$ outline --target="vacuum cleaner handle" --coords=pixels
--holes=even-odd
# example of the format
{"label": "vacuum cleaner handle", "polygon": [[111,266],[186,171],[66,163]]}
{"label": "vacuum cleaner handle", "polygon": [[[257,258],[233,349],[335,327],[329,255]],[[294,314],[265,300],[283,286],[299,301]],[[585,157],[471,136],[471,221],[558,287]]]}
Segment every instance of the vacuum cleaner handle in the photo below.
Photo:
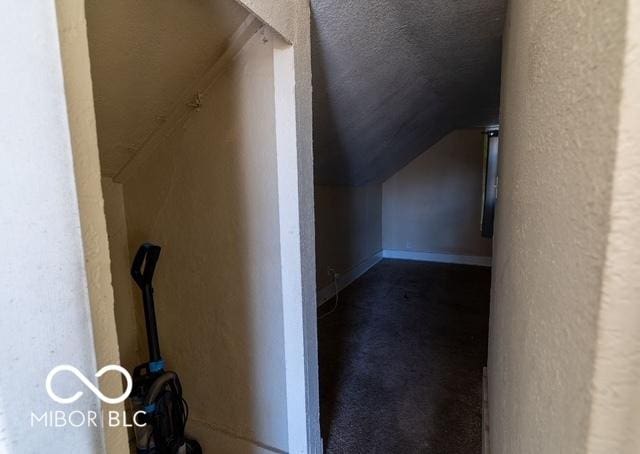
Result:
{"label": "vacuum cleaner handle", "polygon": [[148,243],[144,243],[139,247],[132,264],[131,275],[142,291],[145,319],[150,360],[149,365],[150,372],[160,372],[165,368],[160,354],[159,341],[155,313],[153,293],[152,280],[156,265],[160,255],[161,247]]}
{"label": "vacuum cleaner handle", "polygon": [[[148,243],[144,243],[139,248],[132,263],[131,274],[133,278],[140,288],[143,289],[145,285],[151,285],[152,280],[156,265],[160,255],[161,247]],[[142,268],[144,262],[144,271]]]}

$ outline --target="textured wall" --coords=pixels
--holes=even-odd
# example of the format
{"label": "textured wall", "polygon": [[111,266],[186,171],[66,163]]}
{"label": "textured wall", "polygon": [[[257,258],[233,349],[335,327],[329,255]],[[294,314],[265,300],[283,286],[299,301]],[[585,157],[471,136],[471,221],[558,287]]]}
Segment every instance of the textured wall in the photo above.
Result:
{"label": "textured wall", "polygon": [[501,36],[503,28],[504,0],[311,0],[312,12],[314,131],[314,147],[317,182],[324,184],[361,184],[373,181],[382,182],[453,129],[484,125],[497,121],[499,97]]}
{"label": "textured wall", "polygon": [[170,0],[143,0],[132,2],[125,0],[87,0],[86,5],[97,123],[99,128],[100,155],[103,175],[113,176],[136,154],[151,134],[162,126],[177,104],[190,102],[194,94],[189,88],[224,52],[229,38],[247,16],[247,12],[232,0],[216,0],[177,2]]}
{"label": "textured wall", "polygon": [[[294,46],[286,50],[282,45],[274,54],[274,61],[291,60],[291,67],[279,69],[293,81],[276,82],[275,88],[291,92],[292,115],[283,119],[284,136],[292,137],[293,150],[283,146],[283,165],[294,172],[294,178],[283,177],[286,188],[279,194],[287,207],[280,206],[280,221],[289,216],[290,225],[281,224],[280,234],[289,255],[285,259],[285,247],[281,251],[284,264],[293,254],[299,270],[289,270],[281,280],[296,287],[295,293],[283,285],[289,323],[285,323],[287,391],[293,397],[272,402],[276,412],[285,405],[291,410],[288,417],[269,415],[270,420],[282,431],[282,424],[288,423],[291,428],[289,439],[291,452],[321,451],[319,420],[315,322],[315,250],[314,246],[310,36],[309,4],[306,0],[237,1],[245,10],[228,0],[186,2],[176,9],[175,2],[138,2],[133,6],[125,2],[89,2],[88,12],[103,169],[105,175],[113,175],[136,154],[151,132],[166,132],[166,114],[173,106],[181,106],[192,100],[193,92],[187,89],[193,78],[208,69],[228,44],[228,37],[250,10]],[[233,416],[233,427],[219,427],[205,437],[216,436],[215,445],[222,453],[256,449],[251,437],[265,425],[262,410],[255,410],[245,403],[256,399],[243,397],[237,407],[248,407],[243,410],[228,408],[227,413],[246,413],[237,418]],[[254,143],[248,144],[243,136],[250,135],[250,124],[262,119],[248,116],[241,131],[232,123],[217,131],[224,146],[242,148],[261,146]],[[245,212],[237,199],[248,200],[252,195],[243,193],[244,170],[238,172],[237,191],[230,193],[224,187],[217,207],[228,197],[230,208],[239,210],[237,217],[244,220]],[[245,257],[264,252],[260,241],[254,251],[253,238],[246,238],[242,252]],[[238,220],[221,226],[221,235],[226,238],[245,234],[236,232]],[[267,192],[282,175],[279,171],[262,189]],[[261,85],[261,96],[274,89],[273,82],[270,87]],[[290,100],[279,97],[280,105],[286,105]],[[232,361],[247,362],[240,354]],[[234,137],[234,144],[227,145],[230,136]],[[261,279],[250,273],[252,282]],[[243,418],[252,422],[235,424]],[[269,279],[275,278],[270,267]],[[268,438],[253,441],[270,442]],[[151,146],[141,148],[150,152]],[[264,354],[263,359],[274,355]]]}
{"label": "textured wall", "polygon": [[471,256],[491,256],[491,240],[482,238],[480,231],[483,180],[483,157],[484,139],[480,129],[453,131],[383,183],[383,207],[382,220],[384,249],[414,251]]}
{"label": "textured wall", "polygon": [[170,367],[180,374],[191,410],[189,427],[208,450],[218,449],[222,452],[248,452],[260,445],[287,450],[287,425],[280,264],[274,111],[273,43],[267,35],[257,34],[251,39],[216,83],[202,108],[156,152],[123,187],[131,253],[143,240],[159,243],[163,249],[155,279],[157,311],[162,351]]}
{"label": "textured wall", "polygon": [[[109,248],[100,176],[100,165],[94,108],[84,3],[71,0],[57,0],[56,5],[65,87],[75,174],[75,179],[82,232],[84,257],[87,275],[97,367],[121,363],[120,359],[114,311],[114,296],[111,281]],[[127,433],[125,427],[107,427],[105,440],[108,452],[120,453],[128,450]],[[116,396],[122,394],[122,379],[116,374],[108,374],[100,379],[100,386],[103,393],[110,396]],[[103,410],[124,410],[124,404],[114,405],[103,404]]]}
{"label": "textured wall", "polygon": [[504,51],[501,122],[500,180],[495,231],[489,357],[489,398],[491,454],[585,453],[588,437],[601,288],[609,228],[612,176],[618,139],[617,135],[625,36],[626,2],[589,0],[567,2],[514,0],[509,3]]}
{"label": "textured wall", "polygon": [[[101,344],[107,338],[114,320],[98,316],[109,310],[108,257],[106,274],[101,274],[107,237],[101,233],[104,221],[98,187],[89,178],[98,171],[87,64],[85,30],[81,20],[82,4],[32,0],[11,4],[0,16],[0,52],[7,70],[0,72],[0,95],[4,101],[0,107],[0,156],[3,174],[0,180],[1,217],[0,266],[0,346],[0,453],[68,452],[71,446],[77,452],[103,453],[105,448],[102,430],[88,427],[30,427],[30,412],[40,415],[48,411],[100,411],[100,402],[91,392],[71,405],[57,405],[45,392],[45,380],[52,367],[70,363],[90,377],[96,372],[96,361],[111,360],[114,351],[117,359],[117,344]],[[78,389],[78,380],[60,375],[53,382],[54,389],[62,396],[73,395]],[[105,321],[92,332],[91,317],[95,322]],[[98,203],[95,211],[86,205],[90,202]]]}
{"label": "textured wall", "polygon": [[602,297],[599,321],[599,338],[596,353],[596,370],[592,387],[594,393],[590,427],[589,452],[596,454],[634,454],[640,452],[640,340],[640,306],[637,299],[640,294],[640,199],[640,131],[638,120],[640,113],[640,2],[628,2],[625,66],[622,83],[622,96],[616,161],[614,172],[607,257],[603,277]]}
{"label": "textured wall", "polygon": [[317,285],[320,289],[334,281],[328,273],[328,267],[332,267],[336,272],[343,274],[364,262],[382,249],[382,188],[380,184],[356,187],[344,186],[315,186],[316,249]]}

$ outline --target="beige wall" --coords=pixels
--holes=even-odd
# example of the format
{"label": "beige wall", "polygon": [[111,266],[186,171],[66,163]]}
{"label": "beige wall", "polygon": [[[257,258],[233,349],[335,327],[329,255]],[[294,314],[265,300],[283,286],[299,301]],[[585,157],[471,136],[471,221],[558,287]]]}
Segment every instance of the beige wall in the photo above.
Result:
{"label": "beige wall", "polygon": [[599,336],[596,351],[596,367],[592,387],[593,395],[589,439],[589,452],[596,454],[634,454],[640,452],[640,349],[640,278],[640,181],[640,129],[638,119],[640,115],[640,2],[628,2],[626,47],[622,85],[622,98],[619,110],[619,121],[617,152],[614,173],[607,254],[603,277],[601,308],[598,324]]}
{"label": "beige wall", "polygon": [[[501,125],[500,182],[495,235],[489,355],[489,401],[491,454],[575,453],[594,452],[587,448],[592,415],[594,380],[599,317],[601,319],[603,283],[608,281],[605,263],[611,216],[612,178],[617,149],[627,1],[593,1],[571,2],[513,0],[509,4],[504,50]],[[614,406],[603,410],[604,419],[615,414]],[[595,436],[602,441],[611,435],[606,430]],[[608,351],[608,360],[614,360],[620,352]],[[616,449],[596,452],[624,452]]]}
{"label": "beige wall", "polygon": [[[277,190],[273,50],[272,36],[260,32],[250,40],[204,98],[204,105],[151,156],[123,185],[130,256],[144,240],[154,242],[164,247],[155,277],[156,303],[162,353],[171,368],[179,373],[191,411],[188,428],[206,449],[221,452],[254,452],[258,445],[287,451],[287,426]],[[113,275],[117,297],[127,299],[131,288],[126,288],[124,271]],[[122,239],[124,235],[116,232],[119,214],[114,207],[110,221],[111,235]],[[119,313],[127,312],[128,301],[118,301]],[[144,331],[140,329],[138,343],[146,346]],[[140,305],[138,292],[134,292],[135,304]],[[128,339],[129,348],[134,349],[134,343]],[[130,266],[123,258],[121,266]]]}
{"label": "beige wall", "polygon": [[344,186],[323,186],[319,185],[315,187],[316,251],[316,259],[317,285],[319,289],[332,283],[333,279],[328,273],[329,266],[340,274],[344,274],[357,267],[381,251],[382,245],[381,209],[382,189],[380,183],[358,187]]}
{"label": "beige wall", "polygon": [[[83,241],[83,248],[91,310],[91,318],[96,355],[97,368],[120,363],[120,359],[114,312],[114,296],[111,282],[109,248],[100,177],[100,169],[87,38],[84,3],[67,0],[56,0],[56,7],[68,113],[76,183]],[[125,427],[107,427],[105,431],[105,443],[108,453],[122,453],[128,451],[127,433]],[[100,379],[101,390],[105,395],[116,396],[122,393],[121,379],[117,375],[109,374]],[[124,405],[108,406],[104,404],[104,411],[114,410],[123,411]]]}
{"label": "beige wall", "polygon": [[[100,175],[84,18],[83,2],[62,1],[22,2],[6,5],[0,18],[0,48],[4,69],[0,74],[0,90],[3,101],[0,114],[1,205],[0,240],[0,307],[0,364],[0,453],[51,452],[80,452],[103,453],[106,448],[115,453],[127,452],[126,430],[52,423],[45,415],[55,411],[74,416],[102,411],[100,399],[80,384],[72,374],[56,374],[54,368],[64,365],[72,365],[90,378],[103,366],[119,362],[113,311],[113,295],[110,284],[108,245],[99,179]],[[101,390],[109,396],[119,396],[123,390],[118,374],[109,374],[99,381]],[[81,388],[85,393],[81,398],[60,406],[48,395],[45,382],[52,371],[52,390],[65,398]],[[103,410],[120,410],[123,405],[111,406],[104,403]],[[44,415],[38,422],[34,415]]]}
{"label": "beige wall", "polygon": [[454,130],[390,178],[383,184],[382,212],[383,246],[385,250],[400,250],[471,256],[491,257],[491,240],[482,238],[480,231],[483,177],[483,148],[484,139],[480,129]]}

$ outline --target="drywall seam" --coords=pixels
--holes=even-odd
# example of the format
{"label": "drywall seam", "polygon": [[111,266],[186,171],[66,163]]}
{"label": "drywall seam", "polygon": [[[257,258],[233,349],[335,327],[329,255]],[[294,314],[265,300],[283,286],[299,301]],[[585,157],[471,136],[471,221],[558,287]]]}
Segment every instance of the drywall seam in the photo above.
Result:
{"label": "drywall seam", "polygon": [[207,94],[218,78],[253,35],[263,26],[255,16],[250,15],[233,34],[225,51],[204,73],[193,85],[184,90],[174,108],[165,121],[161,124],[149,135],[140,148],[133,156],[113,178],[113,182],[122,183],[129,179],[142,164],[160,147],[161,143],[173,134],[179,127],[187,121],[191,114],[199,110],[201,103],[205,101]]}
{"label": "drywall seam", "polygon": [[446,254],[428,252],[416,251],[394,250],[385,249],[383,252],[383,258],[420,261],[458,264],[491,267],[492,261],[492,257],[478,256],[473,256]]}
{"label": "drywall seam", "polygon": [[[120,363],[120,359],[115,320],[113,289],[111,285],[110,258],[100,172],[100,168],[86,27],[84,12],[84,3],[71,0],[56,0],[56,7],[70,132],[84,255],[91,312],[97,367]],[[105,442],[108,453],[128,452],[128,440],[126,427],[105,427]],[[107,395],[118,395],[122,393],[122,383],[119,375],[107,374],[99,380],[102,392]],[[122,403],[115,406],[103,404],[105,410],[124,411]]]}
{"label": "drywall seam", "polygon": [[[382,250],[343,273],[340,274],[337,280],[338,293],[347,287],[383,259],[383,252]],[[334,282],[318,290],[317,295],[317,305],[319,307],[335,296],[336,290],[336,286]]]}
{"label": "drywall seam", "polygon": [[208,429],[235,440],[251,444],[254,447],[270,452],[278,454],[287,454],[287,452],[248,437],[243,436],[227,428],[220,427],[198,418],[192,416],[189,418],[191,422],[204,426]]}
{"label": "drywall seam", "polygon": [[598,323],[598,334],[592,390],[593,395],[589,429],[588,452],[595,454],[634,454],[640,452],[640,354],[640,306],[637,299],[640,294],[640,197],[640,130],[637,125],[640,111],[640,3],[628,1],[625,60],[622,81],[622,97],[619,110],[618,140],[610,210],[610,222],[605,265],[603,270],[600,313]]}

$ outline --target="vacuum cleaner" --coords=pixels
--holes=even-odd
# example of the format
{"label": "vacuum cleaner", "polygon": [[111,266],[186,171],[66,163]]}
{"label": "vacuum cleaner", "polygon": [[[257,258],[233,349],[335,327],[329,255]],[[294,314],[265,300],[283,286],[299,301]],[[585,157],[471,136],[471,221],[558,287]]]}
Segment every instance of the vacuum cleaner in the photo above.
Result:
{"label": "vacuum cleaner", "polygon": [[185,428],[188,417],[188,406],[182,395],[182,388],[177,373],[165,370],[165,364],[161,356],[155,314],[152,280],[161,249],[159,246],[145,243],[138,250],[132,263],[131,276],[142,291],[149,356],[149,362],[137,366],[133,373],[133,386],[131,400],[134,412],[143,411],[137,419],[140,424],[134,426],[137,454],[201,454],[202,450],[198,442],[185,437]]}

